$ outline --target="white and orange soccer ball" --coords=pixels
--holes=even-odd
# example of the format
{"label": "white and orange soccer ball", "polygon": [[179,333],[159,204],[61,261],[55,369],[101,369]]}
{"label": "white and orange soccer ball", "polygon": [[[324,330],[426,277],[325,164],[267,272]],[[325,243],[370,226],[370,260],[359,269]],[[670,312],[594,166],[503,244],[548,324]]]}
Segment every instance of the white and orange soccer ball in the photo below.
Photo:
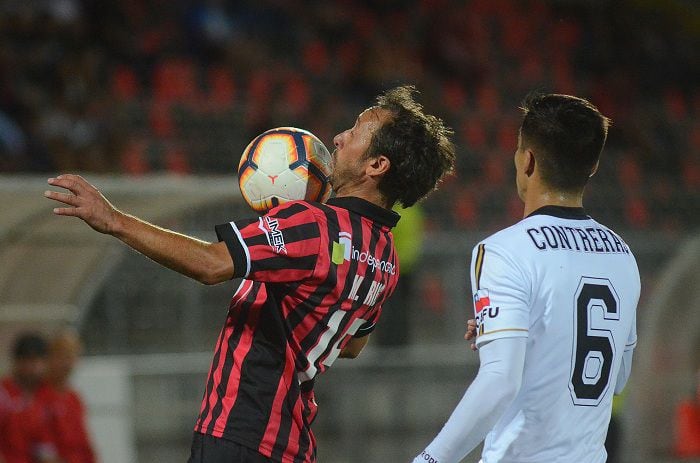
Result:
{"label": "white and orange soccer ball", "polygon": [[331,155],[322,142],[310,132],[302,129],[290,127],[281,127],[266,131],[251,141],[242,154],[238,169],[239,186],[243,197],[250,207],[259,213],[264,213],[276,206],[292,200],[303,200],[325,202],[331,194],[329,178],[331,171]]}

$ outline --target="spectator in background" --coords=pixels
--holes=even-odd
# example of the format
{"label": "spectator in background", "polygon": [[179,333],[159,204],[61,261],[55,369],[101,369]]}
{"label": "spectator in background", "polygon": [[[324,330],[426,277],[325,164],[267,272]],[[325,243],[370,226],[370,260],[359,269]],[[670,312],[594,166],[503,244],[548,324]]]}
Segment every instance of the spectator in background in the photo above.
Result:
{"label": "spectator in background", "polygon": [[700,368],[698,368],[696,377],[695,388],[695,397],[681,402],[676,409],[674,445],[673,451],[675,455],[680,458],[689,458],[700,457]]}
{"label": "spectator in background", "polygon": [[62,461],[57,458],[56,447],[50,432],[47,412],[39,398],[47,369],[47,343],[40,335],[33,333],[26,333],[18,336],[13,348],[13,357],[12,376],[3,379],[0,385],[0,457],[6,463],[58,463]]}
{"label": "spectator in background", "polygon": [[49,348],[49,360],[47,380],[47,386],[41,392],[42,402],[46,405],[50,419],[51,432],[57,448],[58,454],[64,463],[94,463],[96,459],[87,433],[85,408],[79,394],[71,388],[69,381],[72,373],[82,352],[82,344],[77,332],[72,329],[64,329],[55,335],[51,340]]}

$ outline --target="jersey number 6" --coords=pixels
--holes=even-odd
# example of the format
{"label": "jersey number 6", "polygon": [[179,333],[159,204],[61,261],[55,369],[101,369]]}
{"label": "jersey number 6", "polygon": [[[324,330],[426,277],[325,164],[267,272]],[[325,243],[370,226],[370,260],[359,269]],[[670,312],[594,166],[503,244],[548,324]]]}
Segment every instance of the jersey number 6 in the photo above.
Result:
{"label": "jersey number 6", "polygon": [[581,406],[598,406],[609,385],[615,350],[612,325],[620,319],[618,297],[610,281],[606,279],[587,277],[582,277],[575,295],[574,339],[571,380],[569,386],[573,404]]}

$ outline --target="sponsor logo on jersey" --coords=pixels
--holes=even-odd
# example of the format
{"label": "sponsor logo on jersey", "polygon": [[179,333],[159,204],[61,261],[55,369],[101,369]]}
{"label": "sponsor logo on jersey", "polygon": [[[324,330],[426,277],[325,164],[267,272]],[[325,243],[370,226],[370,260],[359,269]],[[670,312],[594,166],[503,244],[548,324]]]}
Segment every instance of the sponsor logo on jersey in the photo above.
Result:
{"label": "sponsor logo on jersey", "polygon": [[486,320],[496,318],[500,311],[500,307],[496,306],[497,307],[492,306],[488,289],[480,289],[474,294],[475,316],[477,327],[477,335],[483,335],[485,329],[484,325]]}
{"label": "sponsor logo on jersey", "polygon": [[337,265],[340,265],[347,261],[351,260],[352,237],[350,233],[346,232],[340,232],[339,237],[337,242],[333,241],[332,252],[332,262]]}
{"label": "sponsor logo on jersey", "polygon": [[477,315],[486,307],[490,306],[490,302],[489,293],[487,289],[479,289],[474,295],[474,299],[475,311]]}
{"label": "sponsor logo on jersey", "polygon": [[335,265],[340,265],[347,261],[354,260],[362,263],[366,263],[374,272],[378,269],[382,272],[386,272],[394,275],[396,272],[396,266],[390,262],[379,259],[374,256],[367,251],[359,250],[352,245],[352,237],[350,233],[346,232],[340,232],[338,240],[332,243],[332,251],[331,260]]}
{"label": "sponsor logo on jersey", "polygon": [[361,251],[353,247],[351,254],[351,258],[362,263],[365,263],[375,271],[378,269],[382,272],[386,272],[393,275],[396,273],[396,266],[390,262],[381,260],[372,255],[367,251]]}
{"label": "sponsor logo on jersey", "polygon": [[279,223],[277,219],[265,216],[260,221],[260,228],[266,235],[269,245],[275,248],[275,252],[278,253],[287,254],[283,233],[279,228]]}

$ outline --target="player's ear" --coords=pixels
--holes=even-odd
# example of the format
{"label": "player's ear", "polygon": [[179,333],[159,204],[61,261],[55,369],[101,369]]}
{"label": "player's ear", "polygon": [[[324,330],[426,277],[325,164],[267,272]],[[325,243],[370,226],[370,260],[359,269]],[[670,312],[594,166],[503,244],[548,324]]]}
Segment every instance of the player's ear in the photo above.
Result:
{"label": "player's ear", "polygon": [[536,160],[533,152],[529,149],[528,148],[525,152],[526,159],[525,160],[525,173],[529,178],[534,172],[536,164]]}
{"label": "player's ear", "polygon": [[387,156],[383,155],[377,155],[376,157],[370,158],[366,168],[366,173],[371,177],[375,177],[383,175],[387,173],[391,166],[391,162]]}

